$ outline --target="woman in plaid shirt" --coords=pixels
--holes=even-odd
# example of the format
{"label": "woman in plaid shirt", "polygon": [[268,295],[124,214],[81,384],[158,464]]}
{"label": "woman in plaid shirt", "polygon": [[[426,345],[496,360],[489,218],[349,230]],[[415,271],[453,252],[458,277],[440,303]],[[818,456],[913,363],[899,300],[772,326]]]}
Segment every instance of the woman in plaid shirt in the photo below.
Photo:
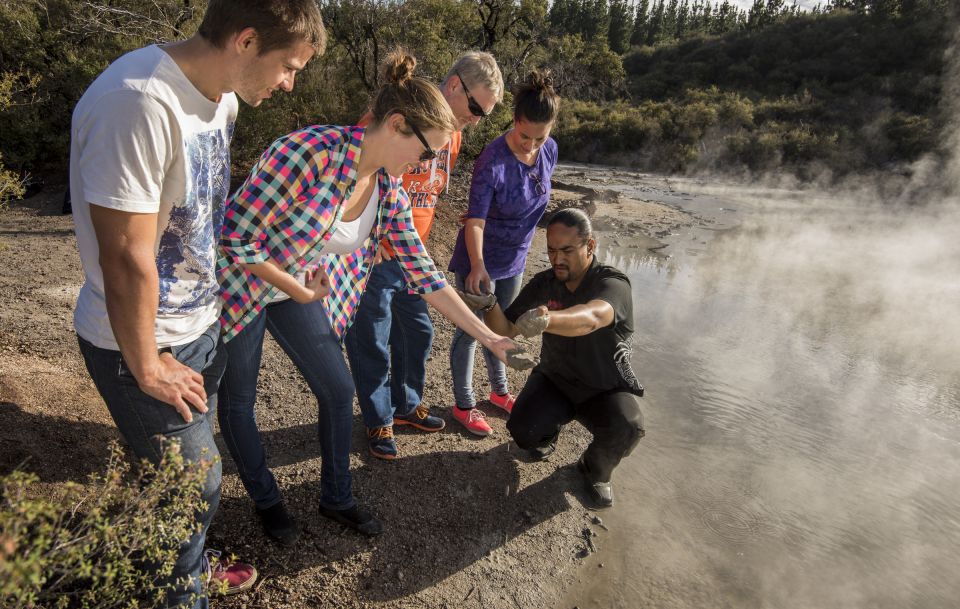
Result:
{"label": "woman in plaid shirt", "polygon": [[223,436],[268,535],[282,543],[293,543],[299,529],[285,508],[277,482],[268,468],[254,413],[257,380],[266,329],[301,371],[319,403],[318,429],[322,456],[320,513],[370,536],[381,533],[382,526],[370,513],[359,507],[352,493],[349,464],[354,386],[341,352],[341,342],[363,290],[380,240],[388,239],[412,289],[448,318],[502,358],[517,344],[490,331],[461,301],[424,249],[413,224],[410,206],[399,178],[411,165],[432,159],[436,150],[447,144],[457,120],[436,86],[412,75],[416,59],[397,51],[386,59],[383,85],[373,103],[370,127],[311,126],[279,139],[264,153],[241,189],[228,202],[221,237],[222,252],[217,268],[223,302],[222,325],[229,363],[219,390],[219,419]]}

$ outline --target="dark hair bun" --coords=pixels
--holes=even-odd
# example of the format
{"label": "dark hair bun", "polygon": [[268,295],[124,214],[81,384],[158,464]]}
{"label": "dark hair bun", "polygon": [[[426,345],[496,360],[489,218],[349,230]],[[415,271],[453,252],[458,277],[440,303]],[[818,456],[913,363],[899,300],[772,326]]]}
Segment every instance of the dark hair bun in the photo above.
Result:
{"label": "dark hair bun", "polygon": [[542,91],[552,91],[554,84],[551,71],[547,69],[533,69],[527,76],[526,80],[528,85],[535,89]]}
{"label": "dark hair bun", "polygon": [[543,69],[534,69],[529,72],[523,82],[514,90],[514,119],[523,119],[537,123],[545,123],[554,121],[559,111],[559,97],[553,87],[553,79],[549,70]]}
{"label": "dark hair bun", "polygon": [[417,62],[414,57],[402,49],[397,49],[388,54],[383,63],[383,68],[382,77],[384,82],[401,85],[412,79]]}

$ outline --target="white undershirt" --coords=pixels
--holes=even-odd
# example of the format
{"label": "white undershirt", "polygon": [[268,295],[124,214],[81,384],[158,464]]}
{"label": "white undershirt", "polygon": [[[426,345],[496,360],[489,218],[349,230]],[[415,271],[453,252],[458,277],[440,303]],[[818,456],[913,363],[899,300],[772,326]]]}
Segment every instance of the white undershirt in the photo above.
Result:
{"label": "white undershirt", "polygon": [[[349,221],[340,221],[336,226],[336,230],[330,238],[324,245],[319,255],[330,254],[346,255],[354,252],[360,247],[369,235],[377,215],[379,196],[379,185],[374,183],[374,188],[368,201],[360,215],[356,219]],[[290,296],[280,290],[272,301],[277,302],[288,300]],[[295,276],[301,284],[305,284],[306,268]]]}

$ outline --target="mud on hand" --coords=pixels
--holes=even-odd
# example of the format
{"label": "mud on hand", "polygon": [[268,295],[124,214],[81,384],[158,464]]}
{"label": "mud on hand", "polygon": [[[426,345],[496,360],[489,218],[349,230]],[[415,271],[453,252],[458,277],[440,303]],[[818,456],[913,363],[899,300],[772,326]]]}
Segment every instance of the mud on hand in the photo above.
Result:
{"label": "mud on hand", "polygon": [[475,294],[456,289],[458,295],[469,308],[483,312],[491,310],[497,303],[495,295],[491,293],[483,294]]}
{"label": "mud on hand", "polygon": [[532,368],[539,364],[539,358],[526,350],[522,345],[513,349],[506,350],[506,364],[510,367],[516,370],[527,370]]}
{"label": "mud on hand", "polygon": [[515,325],[525,338],[530,338],[535,337],[543,333],[549,324],[549,314],[547,308],[541,306],[527,311],[518,318]]}

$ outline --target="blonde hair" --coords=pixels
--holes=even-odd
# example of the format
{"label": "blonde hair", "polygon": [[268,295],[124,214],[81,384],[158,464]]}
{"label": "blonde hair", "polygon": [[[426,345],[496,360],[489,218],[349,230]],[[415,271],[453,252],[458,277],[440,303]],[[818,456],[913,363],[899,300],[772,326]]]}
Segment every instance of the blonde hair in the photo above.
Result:
{"label": "blonde hair", "polygon": [[455,62],[445,78],[444,83],[454,76],[459,74],[467,83],[467,88],[472,89],[478,87],[483,87],[493,94],[497,103],[503,100],[504,86],[502,75],[495,58],[489,53],[477,51],[468,51],[461,55]]}
{"label": "blonde hair", "polygon": [[[382,84],[373,101],[371,111],[375,125],[380,125],[392,114],[401,114],[408,123],[414,123],[420,130],[435,129],[448,133],[455,131],[457,127],[457,121],[447,102],[436,85],[425,79],[412,76],[417,63],[415,58],[402,49],[398,49],[387,55],[382,65],[381,72]],[[405,127],[403,133],[408,134]]]}

